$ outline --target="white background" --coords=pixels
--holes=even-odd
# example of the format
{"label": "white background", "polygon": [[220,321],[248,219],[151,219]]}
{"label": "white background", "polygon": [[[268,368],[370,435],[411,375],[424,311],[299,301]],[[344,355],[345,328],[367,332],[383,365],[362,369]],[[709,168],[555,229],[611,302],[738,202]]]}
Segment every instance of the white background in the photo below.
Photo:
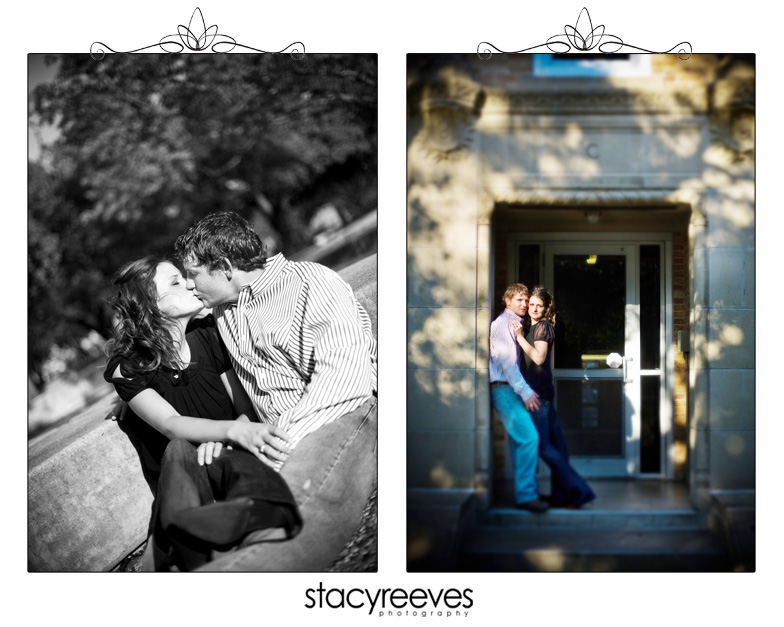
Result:
{"label": "white background", "polygon": [[[757,284],[757,447],[757,574],[473,574],[411,575],[405,573],[405,433],[406,305],[405,68],[407,52],[475,52],[480,41],[488,41],[502,50],[516,50],[539,44],[575,22],[584,3],[555,3],[405,0],[387,4],[344,0],[236,3],[194,0],[118,2],[32,1],[14,3],[4,14],[2,169],[4,188],[0,240],[3,306],[3,421],[12,436],[4,442],[7,453],[2,523],[5,624],[133,625],[171,621],[184,625],[253,625],[319,623],[396,625],[415,620],[425,624],[487,624],[494,620],[517,624],[694,625],[772,624],[780,618],[781,576],[774,586],[782,558],[781,490],[782,410],[773,403],[773,386],[779,386],[782,343],[773,307],[781,302],[779,263],[775,265],[781,230],[781,81],[784,74],[779,27],[783,11],[768,0],[697,2],[613,2],[596,0],[587,4],[593,22],[630,44],[651,50],[667,50],[684,40],[691,42],[695,53],[734,52],[757,53]],[[380,388],[379,573],[355,575],[252,574],[184,575],[32,574],[26,573],[26,338],[17,327],[26,325],[26,169],[27,53],[88,52],[91,43],[99,40],[120,51],[150,45],[186,24],[198,5],[207,24],[256,49],[279,50],[298,40],[304,42],[307,52],[374,52],[379,54],[379,169],[379,284]],[[305,610],[305,590],[323,582],[326,588],[394,588],[473,588],[474,605],[467,618],[405,618],[368,616],[364,610]]]}

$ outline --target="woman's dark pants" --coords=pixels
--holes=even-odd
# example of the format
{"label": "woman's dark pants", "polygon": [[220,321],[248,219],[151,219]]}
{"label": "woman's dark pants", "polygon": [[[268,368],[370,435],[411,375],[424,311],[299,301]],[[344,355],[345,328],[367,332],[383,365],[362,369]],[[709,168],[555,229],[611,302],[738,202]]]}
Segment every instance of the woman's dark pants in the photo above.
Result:
{"label": "woman's dark pants", "polygon": [[578,507],[594,499],[595,494],[585,481],[569,463],[567,447],[554,406],[551,401],[541,401],[541,407],[530,414],[539,437],[539,444],[538,455],[549,467],[551,471],[551,505],[560,506],[573,506]]}

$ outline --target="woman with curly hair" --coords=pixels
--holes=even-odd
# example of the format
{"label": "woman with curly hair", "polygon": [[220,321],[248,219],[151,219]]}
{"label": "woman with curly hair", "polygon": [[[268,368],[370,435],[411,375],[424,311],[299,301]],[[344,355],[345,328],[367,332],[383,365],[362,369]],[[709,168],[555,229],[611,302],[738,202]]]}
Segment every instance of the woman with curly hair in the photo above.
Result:
{"label": "woman with curly hair", "polygon": [[541,285],[533,288],[528,300],[528,313],[531,323],[530,329],[524,336],[522,324],[512,321],[511,325],[516,334],[516,338],[523,351],[520,366],[524,379],[538,395],[541,403],[540,408],[530,413],[539,437],[538,454],[551,469],[551,493],[549,499],[551,507],[578,508],[595,499],[595,494],[585,481],[569,463],[567,447],[553,402],[555,397],[551,365],[551,354],[555,336],[553,327],[556,319],[555,301],[547,289]]}
{"label": "woman with curly hair", "polygon": [[151,256],[124,265],[113,280],[117,292],[109,301],[115,312],[114,336],[107,346],[109,358],[104,375],[130,410],[119,424],[138,452],[144,475],[155,497],[150,528],[152,535],[143,564],[149,568],[191,570],[209,561],[213,550],[226,550],[240,543],[249,533],[265,529],[283,530],[284,536],[293,537],[303,524],[290,490],[274,467],[287,458],[289,436],[280,428],[259,422],[252,404],[232,368],[231,361],[210,315],[205,316],[204,305],[186,286],[181,271],[169,261]]}

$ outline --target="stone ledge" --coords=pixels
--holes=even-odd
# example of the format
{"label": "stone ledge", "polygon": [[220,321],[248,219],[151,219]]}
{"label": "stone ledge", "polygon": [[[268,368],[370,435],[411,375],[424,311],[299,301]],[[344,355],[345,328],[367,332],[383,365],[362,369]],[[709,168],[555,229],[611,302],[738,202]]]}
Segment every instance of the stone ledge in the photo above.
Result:
{"label": "stone ledge", "polygon": [[109,570],[144,541],[151,510],[152,495],[142,476],[137,455],[127,438],[112,420],[100,420],[89,430],[62,448],[31,466],[28,478],[28,571],[100,571]]}

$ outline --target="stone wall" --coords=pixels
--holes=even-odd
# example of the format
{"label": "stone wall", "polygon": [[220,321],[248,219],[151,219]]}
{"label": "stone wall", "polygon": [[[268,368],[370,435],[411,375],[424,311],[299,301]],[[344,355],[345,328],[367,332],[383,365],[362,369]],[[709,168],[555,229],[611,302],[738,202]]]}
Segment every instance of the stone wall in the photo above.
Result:
{"label": "stone wall", "polygon": [[755,378],[754,344],[755,264],[754,111],[754,69],[747,64],[725,62],[709,87],[710,105],[710,147],[705,151],[703,179],[705,187],[699,214],[692,220],[691,237],[692,304],[690,324],[692,343],[690,374],[692,394],[690,401],[690,481],[694,501],[702,508],[708,507],[710,490],[754,490]]}

